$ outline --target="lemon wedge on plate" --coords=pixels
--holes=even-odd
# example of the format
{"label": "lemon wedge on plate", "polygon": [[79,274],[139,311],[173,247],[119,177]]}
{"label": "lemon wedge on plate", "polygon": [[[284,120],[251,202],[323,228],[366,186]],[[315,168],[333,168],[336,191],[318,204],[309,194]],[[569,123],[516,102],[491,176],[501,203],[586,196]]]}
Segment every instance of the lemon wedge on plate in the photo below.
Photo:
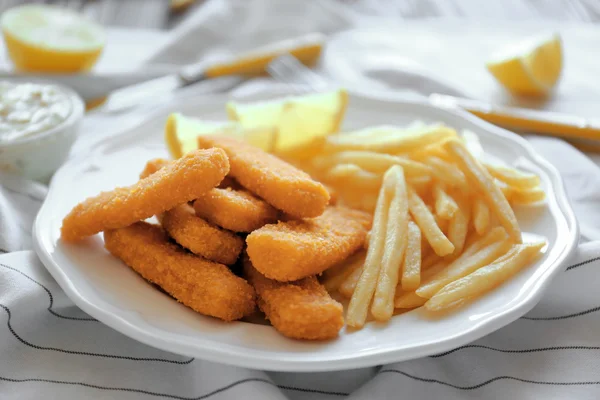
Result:
{"label": "lemon wedge on plate", "polygon": [[12,8],[2,14],[0,23],[9,55],[17,69],[26,71],[49,72],[76,72],[89,70],[96,62],[102,51],[105,41],[105,35],[102,27],[86,19],[81,15],[70,10],[54,6],[30,4]]}
{"label": "lemon wedge on plate", "polygon": [[545,96],[549,94],[560,78],[562,67],[562,46],[559,34],[531,38],[496,53],[486,65],[491,74],[508,90],[515,95],[538,96]]}
{"label": "lemon wedge on plate", "polygon": [[340,89],[335,91],[300,96],[290,97],[248,104],[243,104],[232,102],[227,105],[227,111],[230,119],[239,122],[244,128],[274,127],[277,131],[277,136],[274,153],[299,153],[311,147],[316,141],[323,140],[326,136],[339,130],[348,103],[348,96],[346,90]]}
{"label": "lemon wedge on plate", "polygon": [[201,135],[214,134],[221,134],[234,136],[266,151],[272,151],[274,147],[276,132],[274,129],[267,127],[266,128],[246,129],[236,122],[219,122],[207,121],[183,115],[179,113],[171,113],[167,119],[164,139],[170,154],[173,158],[178,158],[190,151],[197,149],[197,137]]}

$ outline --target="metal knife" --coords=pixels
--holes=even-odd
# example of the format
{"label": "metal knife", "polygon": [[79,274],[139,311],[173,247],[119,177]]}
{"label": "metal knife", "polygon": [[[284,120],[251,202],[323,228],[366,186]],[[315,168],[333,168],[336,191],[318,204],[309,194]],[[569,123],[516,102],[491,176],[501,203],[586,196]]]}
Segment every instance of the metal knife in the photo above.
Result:
{"label": "metal knife", "polygon": [[436,106],[444,108],[461,108],[493,124],[517,131],[557,136],[568,140],[578,147],[587,151],[593,150],[597,152],[600,144],[600,123],[586,118],[560,113],[522,108],[494,105],[481,101],[434,93],[428,97],[429,101]]}
{"label": "metal knife", "polygon": [[135,106],[155,97],[205,80],[233,76],[253,77],[263,74],[267,65],[275,58],[282,54],[289,53],[307,65],[312,65],[319,57],[324,41],[324,35],[317,33],[312,33],[307,35],[270,44],[264,47],[256,49],[250,52],[230,57],[219,62],[211,64],[201,63],[191,64],[183,67],[176,73],[119,89],[111,93],[107,100],[98,111],[117,112]]}

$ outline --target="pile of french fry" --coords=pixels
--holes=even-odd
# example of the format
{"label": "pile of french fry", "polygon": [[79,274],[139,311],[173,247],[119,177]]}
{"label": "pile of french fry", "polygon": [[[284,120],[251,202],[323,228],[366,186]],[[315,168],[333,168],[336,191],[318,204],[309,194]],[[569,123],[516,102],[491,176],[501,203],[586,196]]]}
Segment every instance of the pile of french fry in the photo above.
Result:
{"label": "pile of french fry", "polygon": [[300,162],[301,166],[316,178],[328,185],[337,193],[339,203],[373,213],[373,225],[368,241],[368,248],[323,274],[321,281],[330,292],[337,292],[350,299],[347,311],[347,325],[360,329],[370,317],[379,321],[388,321],[397,309],[406,310],[422,306],[433,312],[454,308],[467,303],[493,289],[533,262],[545,246],[545,242],[522,244],[521,232],[512,207],[543,202],[545,195],[538,176],[508,167],[488,164],[475,158],[455,130],[442,124],[415,124],[407,128],[381,127],[328,136],[311,157]]}

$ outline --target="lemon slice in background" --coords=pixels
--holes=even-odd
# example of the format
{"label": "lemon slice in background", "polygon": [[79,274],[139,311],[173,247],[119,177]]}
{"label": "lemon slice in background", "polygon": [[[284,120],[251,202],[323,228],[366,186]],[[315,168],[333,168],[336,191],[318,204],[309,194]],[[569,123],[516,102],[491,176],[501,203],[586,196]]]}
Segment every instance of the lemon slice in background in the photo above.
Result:
{"label": "lemon slice in background", "polygon": [[547,96],[559,80],[562,70],[562,46],[559,34],[531,38],[500,51],[492,56],[491,60],[486,65],[491,74],[508,90],[515,95],[538,96]]}
{"label": "lemon slice in background", "polygon": [[243,104],[232,102],[227,105],[227,111],[230,119],[239,122],[244,128],[275,127],[277,131],[277,138],[274,152],[291,154],[295,152],[300,153],[313,145],[315,141],[322,140],[326,136],[339,130],[348,103],[348,96],[345,90],[341,89],[332,92],[318,93],[302,96],[284,98],[249,104]]}
{"label": "lemon slice in background", "polygon": [[9,55],[17,69],[25,71],[50,72],[76,72],[88,70],[94,65],[101,53],[105,42],[105,35],[102,27],[86,19],[82,15],[67,9],[52,6],[31,4],[13,8],[3,13],[0,19],[0,23]]}
{"label": "lemon slice in background", "polygon": [[179,113],[171,113],[167,119],[165,130],[165,142],[169,152],[173,158],[178,158],[190,151],[197,149],[197,137],[201,135],[214,134],[221,134],[234,136],[264,150],[269,152],[273,150],[276,136],[276,131],[272,128],[266,128],[246,129],[236,122],[221,122],[205,121],[195,118],[186,116]]}

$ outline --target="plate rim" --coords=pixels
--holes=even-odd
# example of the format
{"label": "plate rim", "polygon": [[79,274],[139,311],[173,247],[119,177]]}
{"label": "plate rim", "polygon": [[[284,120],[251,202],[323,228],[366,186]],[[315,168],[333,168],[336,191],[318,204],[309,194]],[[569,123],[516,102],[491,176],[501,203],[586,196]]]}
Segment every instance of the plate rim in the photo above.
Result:
{"label": "plate rim", "polygon": [[[512,322],[525,314],[535,306],[556,275],[564,270],[566,260],[575,250],[579,237],[579,226],[565,189],[563,178],[555,167],[535,150],[524,138],[504,129],[488,123],[462,110],[441,108],[429,104],[426,99],[422,101],[404,98],[394,93],[370,93],[359,90],[348,90],[349,95],[372,101],[392,102],[398,105],[417,105],[431,108],[451,116],[460,118],[505,141],[515,143],[537,165],[542,167],[549,176],[558,207],[565,219],[569,232],[564,248],[544,274],[537,280],[538,284],[522,301],[509,308],[474,323],[472,327],[460,333],[436,342],[419,345],[408,349],[397,349],[368,354],[357,354],[353,356],[324,361],[320,360],[283,360],[275,354],[271,357],[240,354],[227,349],[216,349],[208,345],[188,345],[160,337],[155,333],[149,332],[87,299],[77,291],[76,285],[62,269],[43,246],[40,229],[54,183],[73,166],[93,154],[94,150],[86,152],[67,161],[57,172],[49,185],[48,194],[35,219],[32,232],[34,249],[42,263],[67,295],[78,307],[101,322],[133,339],[153,347],[181,355],[197,357],[209,361],[249,368],[276,371],[303,372],[332,371],[361,368],[418,358],[455,348],[478,339]],[[132,133],[141,126],[164,115],[179,101],[152,111],[138,121],[95,142],[96,145],[108,144],[116,137]],[[182,99],[186,103],[192,102],[197,105],[228,100],[227,94]],[[269,90],[249,95],[249,99],[266,95],[270,97],[292,93],[286,90]]]}

